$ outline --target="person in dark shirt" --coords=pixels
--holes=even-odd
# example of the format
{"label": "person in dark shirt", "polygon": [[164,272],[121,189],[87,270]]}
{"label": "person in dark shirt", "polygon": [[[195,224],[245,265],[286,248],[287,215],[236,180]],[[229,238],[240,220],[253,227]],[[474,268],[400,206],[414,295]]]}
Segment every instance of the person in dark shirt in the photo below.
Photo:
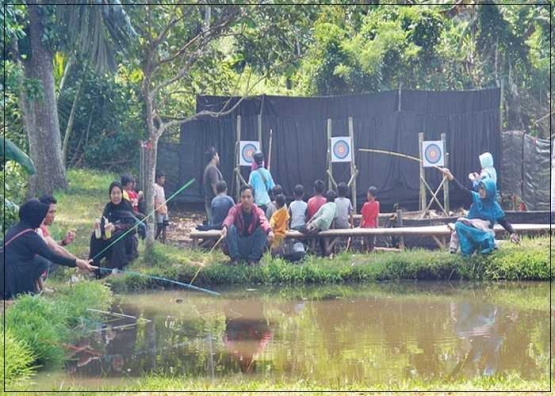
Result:
{"label": "person in dark shirt", "polygon": [[19,210],[20,221],[10,228],[5,236],[4,254],[1,254],[0,283],[0,288],[4,299],[11,299],[20,294],[35,293],[38,279],[47,268],[49,261],[58,264],[70,267],[77,267],[84,270],[91,271],[96,269],[84,260],[65,257],[57,254],[50,249],[44,240],[35,230],[40,227],[48,212],[50,206],[35,199],[31,199],[23,204]]}
{"label": "person in dark shirt", "polygon": [[218,167],[220,161],[218,152],[214,147],[210,147],[205,153],[206,165],[203,175],[203,181],[205,201],[205,208],[208,220],[208,224],[212,224],[212,216],[211,205],[212,199],[217,195],[216,184],[224,179]]}
{"label": "person in dark shirt", "polygon": [[226,252],[231,258],[232,266],[241,260],[247,261],[251,265],[260,261],[266,246],[266,240],[271,243],[274,238],[274,234],[263,211],[254,204],[253,186],[245,185],[240,188],[241,199],[241,203],[234,205],[229,211],[228,215],[224,221],[221,234],[226,240],[228,252]]}
{"label": "person in dark shirt", "polygon": [[[111,183],[109,189],[110,201],[105,207],[100,222],[95,223],[95,232],[92,233],[90,241],[90,258],[94,260],[95,265],[100,266],[101,260],[105,258],[107,259],[106,267],[121,269],[138,256],[138,243],[135,226],[138,224],[138,220],[134,217],[132,208],[129,202],[123,198],[123,189],[122,184],[116,181]],[[100,238],[97,237],[96,230],[100,226]],[[115,243],[113,242],[117,240],[126,233],[124,238]],[[101,272],[97,272],[97,277],[101,277]],[[134,230],[128,232],[129,228]]]}

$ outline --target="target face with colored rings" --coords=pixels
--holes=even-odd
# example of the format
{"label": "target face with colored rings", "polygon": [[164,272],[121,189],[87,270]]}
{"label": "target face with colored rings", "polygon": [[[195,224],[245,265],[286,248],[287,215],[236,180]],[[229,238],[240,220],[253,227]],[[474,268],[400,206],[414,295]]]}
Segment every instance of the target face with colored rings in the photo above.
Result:
{"label": "target face with colored rings", "polygon": [[350,149],[348,142],[344,140],[339,140],[337,141],[336,141],[333,147],[333,152],[335,157],[339,159],[344,159],[349,155]]}
{"label": "target face with colored rings", "polygon": [[426,161],[430,163],[431,164],[435,164],[439,163],[442,157],[442,151],[440,147],[436,144],[434,142],[433,144],[429,144],[426,148],[424,154]]}
{"label": "target face with colored rings", "polygon": [[256,151],[257,151],[257,147],[255,145],[248,143],[250,144],[245,144],[242,149],[241,155],[244,162],[251,164],[253,161],[253,156]]}

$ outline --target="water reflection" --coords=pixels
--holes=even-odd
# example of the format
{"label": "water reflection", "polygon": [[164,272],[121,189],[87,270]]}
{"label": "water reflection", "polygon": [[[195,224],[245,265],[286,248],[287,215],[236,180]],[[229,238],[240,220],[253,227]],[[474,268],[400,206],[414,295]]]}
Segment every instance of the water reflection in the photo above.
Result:
{"label": "water reflection", "polygon": [[241,372],[246,373],[252,373],[256,371],[256,357],[262,353],[266,347],[272,336],[269,323],[264,315],[262,302],[257,300],[240,300],[238,301],[228,302],[225,306],[225,331],[223,335],[223,341],[228,351],[233,362],[240,367]]}
{"label": "water reflection", "polygon": [[467,301],[460,303],[450,302],[450,310],[456,335],[463,340],[463,352],[464,358],[460,359],[451,375],[453,378],[466,370],[475,375],[491,376],[498,372],[500,363],[500,350],[506,335],[518,319],[518,313],[513,310],[505,312],[501,308],[484,302],[472,301]]}
{"label": "water reflection", "polygon": [[[411,380],[423,381],[436,380],[440,381],[515,373],[526,379],[543,378],[548,371],[549,357],[549,308],[537,303],[550,293],[547,286],[534,284],[528,286],[445,288],[438,286],[373,286],[369,288],[331,288],[297,289],[288,294],[280,290],[229,292],[221,299],[174,291],[124,296],[115,308],[134,318],[109,318],[89,336],[69,348],[64,383],[77,385],[88,378],[137,378],[148,374],[198,377],[213,381],[238,374],[246,382],[262,376],[298,383],[302,381],[338,388],[352,384],[362,384],[367,387]],[[42,389],[39,376],[37,389]]]}

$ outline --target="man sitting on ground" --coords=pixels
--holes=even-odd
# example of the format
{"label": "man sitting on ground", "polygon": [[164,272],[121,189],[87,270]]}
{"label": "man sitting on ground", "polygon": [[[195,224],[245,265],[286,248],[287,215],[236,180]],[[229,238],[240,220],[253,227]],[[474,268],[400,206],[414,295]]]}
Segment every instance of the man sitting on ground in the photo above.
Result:
{"label": "man sitting on ground", "polygon": [[[48,229],[48,226],[52,225],[55,219],[57,208],[57,200],[52,195],[46,194],[39,199],[41,203],[43,203],[50,206],[49,207],[47,214],[42,223],[37,231],[38,234],[42,236],[48,247],[57,254],[64,257],[76,260],[77,258],[63,247],[72,243],[75,238],[75,232],[70,230],[65,235],[58,243],[51,235]],[[57,264],[51,263],[47,273],[54,273],[58,267]]]}
{"label": "man sitting on ground", "polygon": [[231,264],[235,266],[240,260],[247,261],[249,265],[253,265],[259,262],[266,246],[266,240],[270,243],[274,240],[274,234],[267,220],[263,211],[254,204],[254,191],[252,186],[248,185],[243,185],[240,189],[241,202],[233,206],[230,210],[224,222],[221,233],[222,237],[226,239],[227,248],[228,252],[223,251],[231,257]]}

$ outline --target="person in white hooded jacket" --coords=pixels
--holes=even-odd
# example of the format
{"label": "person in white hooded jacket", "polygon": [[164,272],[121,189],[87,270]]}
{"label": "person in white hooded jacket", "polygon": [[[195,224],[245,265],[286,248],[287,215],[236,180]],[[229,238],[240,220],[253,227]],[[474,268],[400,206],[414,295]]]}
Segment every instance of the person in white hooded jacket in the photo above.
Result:
{"label": "person in white hooded jacket", "polygon": [[481,168],[480,174],[476,173],[470,173],[468,176],[472,182],[473,190],[478,190],[480,182],[481,181],[487,178],[493,180],[497,187],[497,174],[496,170],[494,166],[493,156],[488,152],[484,152],[479,157]]}

